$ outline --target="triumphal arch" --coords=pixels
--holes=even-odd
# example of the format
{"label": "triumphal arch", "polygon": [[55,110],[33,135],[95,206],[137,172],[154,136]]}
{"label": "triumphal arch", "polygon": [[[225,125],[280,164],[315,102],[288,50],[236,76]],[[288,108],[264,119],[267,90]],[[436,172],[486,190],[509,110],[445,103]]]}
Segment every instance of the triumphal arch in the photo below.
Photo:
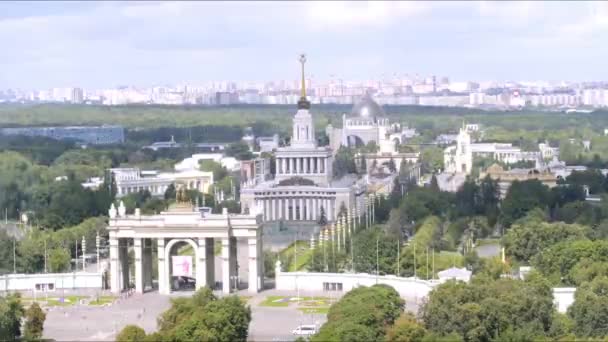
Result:
{"label": "triumphal arch", "polygon": [[141,215],[140,210],[136,209],[134,214],[127,215],[122,201],[117,210],[113,204],[109,211],[110,281],[111,292],[118,293],[130,287],[129,259],[134,263],[134,288],[137,293],[143,293],[145,288],[152,287],[154,263],[157,264],[158,291],[162,294],[169,294],[172,290],[171,280],[175,278],[176,267],[182,268],[171,255],[177,244],[191,246],[194,260],[191,265],[183,265],[186,272],[190,271],[194,279],[196,288],[207,286],[214,288],[216,284],[215,273],[215,249],[216,241],[221,241],[221,285],[223,293],[231,293],[231,281],[237,274],[237,242],[242,239],[247,241],[248,251],[248,288],[253,294],[263,288],[262,216],[253,209],[250,214],[228,214],[226,210],[221,214],[200,213],[185,198],[181,198],[178,190],[177,201],[168,210],[156,215]]}

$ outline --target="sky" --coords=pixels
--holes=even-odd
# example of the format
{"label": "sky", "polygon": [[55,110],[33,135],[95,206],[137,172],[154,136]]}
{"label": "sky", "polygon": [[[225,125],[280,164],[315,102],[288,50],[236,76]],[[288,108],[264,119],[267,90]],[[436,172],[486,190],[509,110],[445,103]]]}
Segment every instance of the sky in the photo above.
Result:
{"label": "sky", "polygon": [[222,80],[245,81],[294,80],[299,76],[298,53],[307,53],[307,74],[315,80],[343,79],[347,80],[386,79],[414,74],[446,76],[455,81],[521,81],[525,80],[572,81],[608,80],[608,2],[525,2],[450,2],[394,2],[151,2],[53,2],[0,2],[0,88],[40,89],[54,87],[102,88],[123,85],[143,86],[181,84],[198,84]]}

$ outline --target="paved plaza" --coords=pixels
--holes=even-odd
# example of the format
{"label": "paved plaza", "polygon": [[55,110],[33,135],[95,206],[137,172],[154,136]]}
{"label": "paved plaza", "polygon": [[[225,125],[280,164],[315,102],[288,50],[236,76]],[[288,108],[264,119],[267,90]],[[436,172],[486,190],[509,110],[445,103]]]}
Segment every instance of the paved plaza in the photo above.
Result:
{"label": "paved plaza", "polygon": [[[43,337],[63,341],[113,341],[117,333],[125,326],[129,324],[135,324],[143,328],[149,333],[156,330],[156,318],[164,311],[170,307],[170,298],[182,296],[190,296],[192,292],[177,293],[170,296],[160,295],[156,291],[140,295],[135,294],[127,298],[119,299],[111,305],[99,307],[76,304],[72,306],[50,308],[47,314]],[[249,340],[256,341],[286,341],[296,339],[290,332],[301,324],[316,324],[321,325],[326,321],[325,314],[304,314],[294,306],[286,307],[267,307],[258,305],[269,295],[295,295],[270,290],[260,293],[247,300],[252,310],[252,320],[249,330]],[[241,291],[238,295],[249,296],[246,291]]]}
{"label": "paved plaza", "polygon": [[[116,334],[125,326],[129,324],[135,324],[141,327],[149,333],[156,331],[156,320],[159,315],[170,307],[170,299],[182,296],[190,296],[193,292],[185,292],[175,293],[169,296],[161,295],[156,292],[150,292],[142,295],[134,294],[129,297],[119,298],[113,304],[106,306],[92,306],[77,304],[70,306],[49,308],[44,329],[44,337],[61,341],[114,341]],[[296,338],[290,333],[298,326],[304,324],[315,324],[320,327],[326,320],[326,314],[319,313],[307,314],[299,310],[295,304],[291,304],[287,307],[271,307],[259,305],[270,296],[301,297],[318,296],[338,300],[341,294],[328,292],[302,292],[267,290],[252,296],[245,290],[241,290],[238,295],[246,297],[252,310],[252,319],[249,329],[249,341],[290,341]],[[415,312],[420,304],[406,298],[407,310]],[[221,296],[220,292],[216,290],[216,295]]]}

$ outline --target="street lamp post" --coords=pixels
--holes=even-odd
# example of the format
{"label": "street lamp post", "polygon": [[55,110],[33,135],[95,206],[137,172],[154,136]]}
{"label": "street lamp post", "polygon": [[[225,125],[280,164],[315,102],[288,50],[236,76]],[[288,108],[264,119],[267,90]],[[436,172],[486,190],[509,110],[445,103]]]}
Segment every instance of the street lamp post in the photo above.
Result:
{"label": "street lamp post", "polygon": [[86,264],[86,258],[85,254],[86,250],[86,241],[84,235],[82,238],[82,271],[85,272]]}
{"label": "street lamp post", "polygon": [[98,274],[100,271],[100,236],[98,231],[96,234],[96,254],[97,270]]}

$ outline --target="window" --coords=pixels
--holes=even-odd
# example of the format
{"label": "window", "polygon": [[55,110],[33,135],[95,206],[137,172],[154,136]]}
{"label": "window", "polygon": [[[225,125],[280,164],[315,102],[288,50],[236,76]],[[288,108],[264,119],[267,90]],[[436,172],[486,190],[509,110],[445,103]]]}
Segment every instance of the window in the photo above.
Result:
{"label": "window", "polygon": [[323,290],[326,291],[343,291],[343,284],[341,283],[328,282],[324,282],[323,285]]}

